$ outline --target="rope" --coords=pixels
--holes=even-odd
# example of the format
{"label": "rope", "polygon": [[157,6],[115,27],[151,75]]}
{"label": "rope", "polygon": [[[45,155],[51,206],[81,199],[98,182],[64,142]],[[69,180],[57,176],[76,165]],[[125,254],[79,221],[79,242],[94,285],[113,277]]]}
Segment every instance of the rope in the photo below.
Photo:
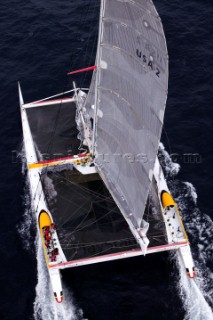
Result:
{"label": "rope", "polygon": [[121,239],[106,241],[96,242],[80,243],[72,244],[66,243],[68,244],[61,242],[61,243],[65,245],[66,245],[66,249],[69,248],[69,244],[70,246],[70,248],[77,246],[81,248],[90,246],[95,245],[107,244],[120,242],[125,241],[135,240],[135,238],[133,237],[130,237]]}
{"label": "rope", "polygon": [[[108,248],[104,250],[98,252],[93,255],[88,256],[88,258],[90,258],[101,255],[103,253],[105,253],[113,249],[115,249],[114,247],[109,247],[111,248]],[[116,249],[129,248],[134,247],[135,247],[135,244],[133,244],[128,246],[124,246],[116,247]]]}
{"label": "rope", "polygon": [[73,232],[70,233],[70,235],[71,235],[77,231],[78,232],[92,225],[97,223],[97,222],[101,220],[107,216],[116,208],[118,207],[116,205],[114,208],[109,211],[104,215],[98,219],[93,222],[88,224],[83,227],[78,229],[78,228],[81,223],[75,228]]}
{"label": "rope", "polygon": [[[96,191],[90,190],[87,188],[68,179],[65,177],[60,175],[60,173],[55,173],[56,176],[62,177],[62,179],[63,179],[69,183],[70,185],[69,187],[71,188],[71,185],[77,186],[76,187],[79,189],[84,191],[90,195],[93,195],[100,198],[102,200],[110,200],[112,203],[113,201],[111,197],[112,196],[104,196]],[[102,187],[102,186],[98,189],[100,190]]]}

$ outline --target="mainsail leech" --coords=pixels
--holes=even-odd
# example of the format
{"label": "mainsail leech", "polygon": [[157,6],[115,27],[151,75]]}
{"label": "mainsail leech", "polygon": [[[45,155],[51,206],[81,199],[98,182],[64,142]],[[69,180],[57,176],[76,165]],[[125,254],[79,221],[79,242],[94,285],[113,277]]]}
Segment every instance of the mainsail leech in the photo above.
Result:
{"label": "mainsail leech", "polygon": [[94,94],[94,80],[91,88],[93,92],[89,92],[88,97],[90,101],[94,99],[95,109],[93,116],[94,124],[93,133],[94,137],[93,146],[96,165],[104,181],[126,220],[130,220],[136,230],[140,230],[147,227],[143,217],[153,173],[161,133],[168,87],[168,58],[162,23],[151,0],[102,0],[100,20],[100,29],[96,61],[97,69],[95,75],[95,98]]}

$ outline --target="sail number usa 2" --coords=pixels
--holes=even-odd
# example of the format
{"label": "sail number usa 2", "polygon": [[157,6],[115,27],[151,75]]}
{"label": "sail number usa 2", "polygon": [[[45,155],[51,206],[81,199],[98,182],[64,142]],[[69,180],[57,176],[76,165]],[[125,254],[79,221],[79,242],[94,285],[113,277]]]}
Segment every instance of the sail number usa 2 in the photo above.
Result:
{"label": "sail number usa 2", "polygon": [[150,67],[150,69],[154,71],[157,76],[160,77],[160,71],[158,67],[154,68],[153,65],[153,59],[152,61],[153,57],[151,60],[151,57],[148,59],[146,55],[142,53],[142,51],[138,49],[136,49],[136,54],[138,58],[142,59],[143,63],[147,64],[148,67]]}

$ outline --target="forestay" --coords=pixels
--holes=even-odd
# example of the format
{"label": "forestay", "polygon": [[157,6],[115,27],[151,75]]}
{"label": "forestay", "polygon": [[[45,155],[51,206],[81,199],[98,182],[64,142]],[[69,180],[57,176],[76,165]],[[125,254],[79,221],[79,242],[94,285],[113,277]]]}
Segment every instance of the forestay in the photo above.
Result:
{"label": "forestay", "polygon": [[96,61],[97,65],[96,78],[96,86],[94,120],[94,142],[95,162],[104,181],[124,216],[132,221],[134,227],[139,228],[144,227],[143,216],[153,173],[153,169],[158,149],[162,128],[168,85],[168,57],[162,24],[153,4],[150,0],[103,0],[101,8],[99,41]]}

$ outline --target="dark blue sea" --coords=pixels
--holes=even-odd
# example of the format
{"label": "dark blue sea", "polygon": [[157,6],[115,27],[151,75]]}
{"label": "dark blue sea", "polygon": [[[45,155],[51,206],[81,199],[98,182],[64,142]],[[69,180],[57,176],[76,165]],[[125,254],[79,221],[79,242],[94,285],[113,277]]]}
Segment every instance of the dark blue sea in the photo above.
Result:
{"label": "dark blue sea", "polygon": [[[0,260],[0,320],[65,320],[78,319],[101,320],[204,320],[213,319],[211,311],[213,307],[213,246],[212,242],[213,224],[213,92],[213,66],[212,62],[213,42],[213,0],[154,0],[164,26],[170,60],[169,91],[162,138],[161,157],[169,185],[179,205],[191,243],[192,251],[197,271],[196,284],[192,284],[186,277],[175,254],[161,253],[149,256],[65,270],[62,274],[65,291],[65,303],[57,307],[52,298],[45,267],[36,237],[35,223],[31,215],[29,193],[26,176],[23,165],[22,131],[19,108],[17,81],[21,82],[25,103],[71,89],[72,83],[65,73],[94,64],[97,35],[99,8],[99,0],[48,0],[44,1],[40,0],[1,0],[0,7],[0,151],[1,158],[0,201],[1,207]],[[89,86],[89,78],[81,74],[75,79],[80,86]]]}

